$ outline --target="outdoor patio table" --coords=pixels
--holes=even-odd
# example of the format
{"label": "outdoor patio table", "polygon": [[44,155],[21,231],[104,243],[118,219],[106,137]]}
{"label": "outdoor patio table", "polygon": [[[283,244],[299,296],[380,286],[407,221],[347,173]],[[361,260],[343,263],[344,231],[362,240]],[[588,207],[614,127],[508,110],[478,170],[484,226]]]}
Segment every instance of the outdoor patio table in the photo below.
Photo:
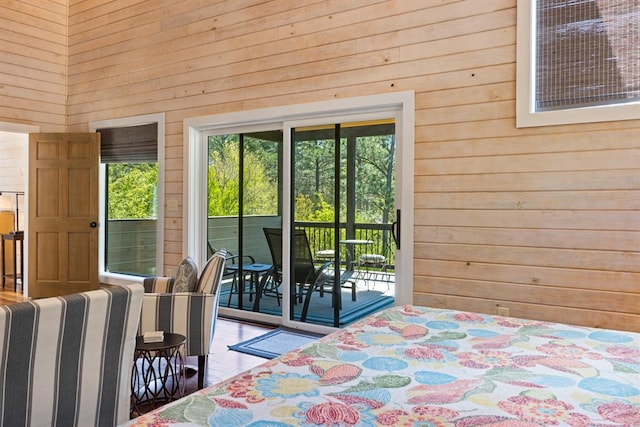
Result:
{"label": "outdoor patio table", "polygon": [[[258,292],[262,292],[262,287],[259,286],[260,282],[260,276],[271,270],[272,266],[271,264],[251,263],[253,264],[242,264],[242,271],[244,276],[249,275],[249,301],[252,301],[253,292],[256,291],[256,299],[258,299]],[[241,302],[241,297],[244,291],[245,277],[236,277],[236,281],[237,291],[239,295],[238,300],[238,305],[240,309],[242,309]],[[227,265],[227,270],[237,273],[240,269],[240,265]],[[228,307],[231,302],[231,297],[233,293],[233,288],[229,295]]]}
{"label": "outdoor patio table", "polygon": [[345,239],[340,241],[341,244],[345,244],[347,250],[346,269],[349,271],[353,271],[353,265],[355,258],[355,245],[367,245],[375,243],[371,240],[355,239]]}

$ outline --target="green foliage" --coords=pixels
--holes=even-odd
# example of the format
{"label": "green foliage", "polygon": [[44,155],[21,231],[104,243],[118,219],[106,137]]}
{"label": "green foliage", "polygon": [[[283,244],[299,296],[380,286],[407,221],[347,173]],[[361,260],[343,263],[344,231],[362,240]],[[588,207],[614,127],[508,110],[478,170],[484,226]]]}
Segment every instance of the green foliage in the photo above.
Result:
{"label": "green foliage", "polygon": [[375,136],[358,138],[356,148],[356,195],[366,195],[366,197],[357,197],[356,211],[361,214],[362,222],[385,223],[389,222],[389,217],[393,215],[395,203],[395,138],[392,134],[384,136]]}
{"label": "green foliage", "polygon": [[[355,137],[355,157],[354,161],[355,187],[354,214],[356,222],[373,223],[388,223],[393,216],[395,203],[395,139],[393,135]],[[299,221],[333,221],[333,202],[335,198],[335,181],[334,160],[336,143],[332,140],[314,140],[308,141],[296,142],[295,157],[296,164],[294,168],[296,201],[295,218]],[[345,221],[347,210],[347,192],[348,166],[346,162],[348,139],[343,139],[340,145],[341,151],[340,155],[341,159],[339,174],[340,182],[339,212],[341,221]]]}
{"label": "green foliage", "polygon": [[[239,214],[239,199],[240,189],[239,185],[240,153],[238,140],[227,136],[211,137],[210,142],[208,174],[208,216],[234,216]],[[254,144],[254,146],[245,146],[243,161],[244,170],[242,194],[243,200],[244,215],[277,215],[277,203],[278,197],[277,174],[277,166],[270,165],[275,160],[277,165],[277,157],[269,156],[267,152]],[[274,181],[274,175],[268,172],[274,168],[276,172]]]}
{"label": "green foliage", "polygon": [[[244,180],[242,184],[244,215],[278,215],[278,192],[282,141],[271,138],[275,132],[264,134],[243,134],[209,136],[208,200],[208,216],[239,216],[240,172],[241,160],[244,166]],[[347,178],[353,176],[355,181],[354,215],[356,222],[387,223],[393,220],[395,200],[395,135],[375,135],[375,131],[365,126],[360,128],[375,136],[351,136],[340,141],[340,166],[338,172],[340,181],[339,208],[340,221],[345,221],[347,213]],[[294,217],[298,221],[333,222],[335,217],[335,152],[337,144],[331,137],[334,130],[330,128],[302,130],[297,134],[293,152],[294,160],[293,174],[294,182]],[[349,144],[354,144],[354,171],[348,171],[347,155]],[[352,127],[351,134],[357,133],[358,128]],[[385,130],[393,126],[386,125]]]}
{"label": "green foliage", "polygon": [[[244,215],[278,215],[280,160],[281,141],[276,141],[278,133],[243,134],[243,147],[240,146],[240,134],[209,136],[208,171],[208,216],[239,216],[239,195],[242,190]],[[346,161],[348,144],[355,141],[355,222],[387,223],[393,220],[395,181],[395,139],[393,135],[381,135],[343,139],[340,144],[341,149],[339,213],[341,221],[345,221],[347,209],[346,185],[348,173]],[[326,131],[322,138],[296,142],[294,151],[295,219],[299,221],[333,222],[335,217],[334,201],[335,197],[335,140],[326,138]],[[108,165],[108,214],[110,219],[140,219],[156,217],[157,163],[113,163]],[[239,180],[241,160],[244,168],[244,180],[241,187]]]}
{"label": "green foliage", "polygon": [[108,193],[108,219],[156,219],[157,164],[158,163],[109,163],[107,167]]}
{"label": "green foliage", "polygon": [[333,222],[335,217],[333,206],[326,202],[321,194],[316,194],[312,197],[305,194],[300,194],[296,196],[295,203],[295,218],[303,221],[326,222]]}

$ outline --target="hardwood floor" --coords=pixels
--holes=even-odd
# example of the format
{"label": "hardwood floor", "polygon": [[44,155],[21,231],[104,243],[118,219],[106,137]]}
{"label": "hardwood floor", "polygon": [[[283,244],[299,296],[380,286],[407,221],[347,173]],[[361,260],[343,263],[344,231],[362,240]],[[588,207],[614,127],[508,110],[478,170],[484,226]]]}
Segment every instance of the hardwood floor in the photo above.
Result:
{"label": "hardwood floor", "polygon": [[22,286],[18,285],[18,292],[13,292],[13,284],[11,280],[7,280],[4,288],[0,288],[0,305],[4,305],[16,303],[26,301],[23,295],[20,291]]}
{"label": "hardwood floor", "polygon": [[[244,322],[223,318],[218,318],[216,322],[214,338],[212,343],[213,348],[208,357],[205,378],[205,387],[212,385],[260,364],[266,362],[266,359],[229,350],[227,346],[239,343],[239,342],[250,339],[263,334],[275,328],[272,326],[262,325]],[[187,393],[195,391],[197,382],[191,379],[187,383]],[[188,357],[185,363],[189,365],[197,366],[197,357]],[[193,378],[198,377],[195,374]]]}
{"label": "hardwood floor", "polygon": [[[272,326],[243,322],[230,319],[218,318],[216,322],[212,351],[209,355],[206,366],[205,387],[219,382],[265,362],[265,359],[229,350],[227,346],[253,338],[275,328]],[[13,291],[13,284],[8,282],[4,289],[0,288],[0,305],[11,304],[24,301],[23,293]],[[186,387],[186,394],[193,392],[197,389],[197,374],[187,378]],[[185,364],[197,367],[197,357],[186,357]]]}

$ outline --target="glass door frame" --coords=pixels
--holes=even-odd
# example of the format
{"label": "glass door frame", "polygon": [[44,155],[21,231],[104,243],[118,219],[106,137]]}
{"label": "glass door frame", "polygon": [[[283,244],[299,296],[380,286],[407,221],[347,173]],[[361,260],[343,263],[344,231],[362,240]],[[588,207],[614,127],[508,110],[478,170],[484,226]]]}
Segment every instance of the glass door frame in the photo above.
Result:
{"label": "glass door frame", "polygon": [[[316,117],[302,120],[288,121],[284,123],[283,140],[283,156],[284,160],[283,175],[283,194],[287,196],[283,200],[283,240],[284,244],[283,249],[283,259],[293,259],[290,252],[291,234],[296,222],[293,216],[293,205],[294,190],[291,184],[295,185],[294,174],[293,152],[295,143],[291,139],[298,129],[321,127],[333,128],[331,132],[335,132],[335,127],[355,123],[363,123],[380,121],[394,119],[394,125],[397,117],[390,115],[388,111],[370,113]],[[331,249],[335,250],[336,259],[341,260],[341,249],[338,243],[341,229],[339,225],[342,221],[348,226],[354,226],[354,222],[348,218],[340,220],[340,214],[337,214],[333,226],[335,241]],[[290,328],[296,328],[308,330],[310,323],[290,320],[290,316],[284,316],[283,325]],[[335,289],[340,289],[339,280],[343,272],[339,262],[335,267],[339,273],[334,275]],[[346,146],[347,142],[337,140],[338,135],[334,133],[335,150],[339,151],[343,143],[346,151],[350,150]],[[283,273],[283,283],[291,283],[291,269],[287,267]],[[336,295],[332,295],[333,301],[334,316],[338,316],[339,307]],[[334,175],[338,177],[340,173],[333,157],[331,161],[334,168]],[[340,197],[340,191],[337,186],[334,193]],[[355,157],[355,145],[353,145],[351,155]],[[291,307],[289,298],[285,303],[287,307]],[[397,201],[398,186],[396,184],[395,189]],[[335,200],[330,201],[336,210]],[[344,197],[348,200],[350,196],[346,193]],[[399,290],[399,286],[394,286],[395,291]],[[346,183],[348,193],[350,184]],[[354,238],[349,236],[347,231],[346,238]],[[399,171],[396,167],[396,176]],[[355,177],[355,169],[352,173]],[[395,207],[399,209],[397,202]],[[355,186],[354,182],[350,183]],[[338,317],[333,320],[337,321]],[[355,197],[353,193],[351,197]]]}
{"label": "glass door frame", "polygon": [[[400,231],[401,247],[396,249],[396,283],[402,285],[396,286],[395,305],[409,304],[413,302],[413,183],[415,95],[413,91],[401,92],[254,110],[185,119],[184,124],[184,167],[185,179],[183,183],[183,255],[189,255],[201,266],[206,262],[206,243],[201,236],[206,236],[207,216],[207,187],[206,183],[207,159],[207,133],[246,133],[258,130],[283,130],[283,195],[291,195],[291,167],[292,155],[291,128],[331,123],[340,123],[381,119],[394,119],[396,126],[397,173],[396,182],[396,208],[402,211],[402,227]],[[279,317],[250,311],[242,311],[242,317],[248,320],[261,321],[314,332],[327,333],[336,328],[289,320],[289,296],[286,292],[283,296],[283,316]],[[283,196],[283,242],[291,242],[291,199]],[[290,245],[283,244],[283,259],[290,259]],[[232,315],[237,311],[220,307],[220,313]],[[288,283],[289,269],[285,268],[283,282]]]}

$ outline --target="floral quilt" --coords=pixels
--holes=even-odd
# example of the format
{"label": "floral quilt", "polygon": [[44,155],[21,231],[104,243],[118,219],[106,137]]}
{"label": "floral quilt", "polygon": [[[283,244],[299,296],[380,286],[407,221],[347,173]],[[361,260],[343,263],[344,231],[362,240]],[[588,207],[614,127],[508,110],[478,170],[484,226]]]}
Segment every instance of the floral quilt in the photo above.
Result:
{"label": "floral quilt", "polygon": [[218,384],[204,389],[130,421],[130,426],[161,426],[175,424],[231,427],[236,426],[270,427],[283,426],[503,426],[517,427],[548,425],[586,426],[640,426],[640,334],[407,305],[388,309]]}

